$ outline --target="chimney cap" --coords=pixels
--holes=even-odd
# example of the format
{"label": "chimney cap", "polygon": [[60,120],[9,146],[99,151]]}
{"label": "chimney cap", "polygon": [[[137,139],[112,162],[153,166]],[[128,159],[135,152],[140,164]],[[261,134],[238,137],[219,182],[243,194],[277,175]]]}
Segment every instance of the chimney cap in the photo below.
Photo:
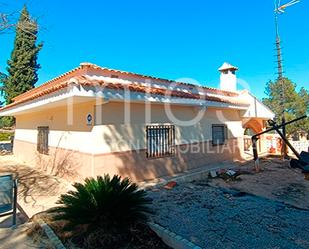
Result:
{"label": "chimney cap", "polygon": [[238,68],[226,62],[224,62],[222,66],[218,69],[220,72],[228,70],[232,70],[237,71],[238,69]]}

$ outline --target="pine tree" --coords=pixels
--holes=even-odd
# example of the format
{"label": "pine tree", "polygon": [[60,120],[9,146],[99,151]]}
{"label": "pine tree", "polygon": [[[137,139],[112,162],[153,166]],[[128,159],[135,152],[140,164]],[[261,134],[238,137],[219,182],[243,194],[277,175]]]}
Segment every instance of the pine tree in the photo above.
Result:
{"label": "pine tree", "polygon": [[[308,104],[309,98],[308,91],[303,88],[298,94],[296,88],[296,84],[287,78],[283,78],[283,83],[278,80],[274,82],[270,81],[267,83],[265,93],[269,97],[263,99],[263,103],[266,105],[275,113],[277,122],[281,123],[282,119],[282,115],[283,111],[285,112],[286,122],[299,117],[305,115],[308,110]],[[305,129],[308,124],[308,119],[303,121],[291,124],[286,127],[287,133],[289,135],[295,134],[301,132]],[[281,98],[284,96],[284,99]]]}
{"label": "pine tree", "polygon": [[38,53],[42,47],[42,44],[36,44],[37,42],[38,26],[36,21],[31,18],[28,11],[26,6],[23,7],[20,17],[16,26],[16,34],[14,44],[14,48],[11,54],[11,58],[8,62],[8,69],[7,67],[8,75],[3,80],[3,84],[2,91],[6,100],[6,104],[10,104],[13,98],[20,94],[25,92],[33,88],[38,79],[37,70],[41,67],[37,62]]}
{"label": "pine tree", "polygon": [[[299,106],[297,115],[299,116],[303,116],[307,114],[309,114],[309,91],[304,88],[301,88],[299,92],[299,98],[300,98],[299,102]],[[305,119],[307,120],[303,120],[297,124],[298,128],[299,131],[303,133],[303,135],[309,135],[309,119]]]}

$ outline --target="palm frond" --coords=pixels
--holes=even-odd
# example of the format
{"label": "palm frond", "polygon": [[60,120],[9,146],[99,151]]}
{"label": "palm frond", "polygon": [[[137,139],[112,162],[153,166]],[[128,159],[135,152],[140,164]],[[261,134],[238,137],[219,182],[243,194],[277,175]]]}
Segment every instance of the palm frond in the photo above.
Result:
{"label": "palm frond", "polygon": [[56,220],[68,220],[68,227],[72,228],[85,225],[90,229],[101,228],[111,226],[123,227],[128,226],[138,221],[147,221],[147,214],[152,212],[149,206],[151,204],[151,200],[147,198],[146,192],[143,190],[139,190],[137,185],[128,178],[121,179],[121,177],[116,175],[111,178],[109,175],[99,176],[96,179],[92,178],[86,178],[84,184],[76,183],[72,186],[76,189],[61,196],[58,202],[59,206],[49,211],[55,213],[54,218]]}

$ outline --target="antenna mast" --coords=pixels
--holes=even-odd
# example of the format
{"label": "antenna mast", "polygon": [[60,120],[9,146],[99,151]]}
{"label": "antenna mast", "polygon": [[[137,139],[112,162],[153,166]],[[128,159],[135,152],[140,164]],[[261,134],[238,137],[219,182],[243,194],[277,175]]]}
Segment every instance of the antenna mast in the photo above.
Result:
{"label": "antenna mast", "polygon": [[280,2],[280,0],[276,0],[275,4],[275,23],[276,37],[276,41],[275,46],[276,44],[277,60],[278,78],[280,80],[282,80],[283,76],[282,56],[281,43],[281,41],[279,33],[278,16],[279,12],[277,11],[276,10],[278,10]]}
{"label": "antenna mast", "polygon": [[[286,121],[285,114],[285,86],[283,76],[282,55],[281,41],[279,33],[279,29],[278,16],[281,14],[285,13],[286,8],[291,6],[300,2],[300,0],[293,0],[287,3],[288,4],[281,5],[281,0],[275,0],[275,22],[276,38],[276,42],[277,60],[278,78],[279,84],[280,82],[281,90],[280,96],[281,98],[281,106],[283,107],[282,116],[282,132],[285,137],[286,137],[286,129],[285,125]],[[282,153],[284,158],[288,158],[287,151],[287,147],[285,142],[283,140],[282,149]]]}

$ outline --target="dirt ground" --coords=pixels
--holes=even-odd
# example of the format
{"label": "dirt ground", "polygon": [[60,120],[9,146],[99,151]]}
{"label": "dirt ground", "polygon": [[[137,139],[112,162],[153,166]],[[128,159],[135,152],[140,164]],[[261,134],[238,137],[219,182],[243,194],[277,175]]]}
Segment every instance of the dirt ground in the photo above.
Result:
{"label": "dirt ground", "polygon": [[[55,206],[60,195],[72,189],[71,184],[63,179],[50,175],[38,169],[30,167],[17,160],[14,156],[8,155],[4,156],[0,156],[0,174],[13,173],[18,180],[18,202],[19,206],[18,219],[18,226],[17,230],[10,229],[12,222],[12,217],[7,217],[0,220],[0,248],[6,249],[39,248],[53,248],[45,246],[50,242],[45,237],[37,233],[32,234],[31,239],[27,234],[27,230],[24,226],[28,226],[27,218],[31,218],[35,213],[43,213],[43,211]],[[134,228],[134,234],[135,236],[126,248],[169,248],[147,227],[147,231],[143,226],[143,230]],[[67,248],[77,248],[74,244]]]}
{"label": "dirt ground", "polygon": [[0,248],[3,249],[25,249],[27,248],[32,249],[36,249],[49,248],[47,247],[41,247],[40,244],[34,242],[27,234],[28,226],[26,225],[20,225],[18,228],[14,229],[0,229]]}
{"label": "dirt ground", "polygon": [[[290,168],[288,163],[275,158],[261,159],[261,172],[255,174],[252,162],[237,168],[243,172],[236,181],[225,181],[219,178],[200,180],[195,182],[180,184],[173,189],[169,190],[155,188],[149,192],[154,201],[155,214],[152,218],[154,222],[159,224],[205,248],[290,248],[309,248],[309,242],[308,238],[309,228],[309,181],[304,181],[304,176],[299,170]],[[18,201],[22,208],[30,217],[34,214],[45,210],[55,205],[59,195],[70,190],[70,184],[64,180],[44,173],[21,163],[12,156],[1,156],[0,161],[0,173],[12,173],[19,177],[19,192]]]}
{"label": "dirt ground", "polygon": [[18,225],[16,229],[11,229],[12,223],[12,216],[7,216],[0,219],[0,248],[7,249],[42,248],[52,248],[43,245],[41,239],[39,242],[34,240],[27,235],[28,227],[27,219],[36,213],[43,211],[55,205],[55,203],[58,199],[59,195],[68,189],[68,184],[61,179],[48,175],[41,171],[24,164],[11,155],[6,155],[4,156],[0,156],[0,174],[13,173],[18,179],[18,200],[17,223]]}
{"label": "dirt ground", "polygon": [[308,237],[309,231],[309,182],[304,180],[304,176],[300,171],[289,168],[288,163],[275,159],[268,158],[261,161],[262,172],[258,173],[253,172],[253,162],[238,168],[246,174],[241,174],[236,181],[225,181],[219,178],[211,179],[207,178],[190,182],[180,183],[170,190],[165,189],[161,187],[153,188],[148,191],[149,195],[153,200],[154,213],[152,217],[153,221],[191,241],[202,248],[233,248],[237,249],[242,248],[277,249],[286,248],[290,249],[309,248],[309,241]]}
{"label": "dirt ground", "polygon": [[56,202],[61,194],[67,192],[71,188],[71,184],[62,179],[45,173],[35,168],[30,167],[17,160],[14,156],[7,155],[5,156],[0,156],[0,174],[11,173],[15,175],[18,179],[18,202],[20,211],[25,214],[30,218],[35,214],[39,212],[44,211],[54,206]]}
{"label": "dirt ground", "polygon": [[278,158],[265,158],[260,160],[261,172],[257,173],[253,171],[254,167],[254,163],[250,162],[245,165],[237,168],[245,173],[241,174],[236,181],[224,181],[223,179],[217,178],[210,180],[209,183],[212,186],[216,186],[233,189],[243,192],[249,193],[286,203],[296,207],[309,210],[309,181],[305,180],[303,175],[299,169],[292,169],[289,165],[289,161],[283,161]]}

